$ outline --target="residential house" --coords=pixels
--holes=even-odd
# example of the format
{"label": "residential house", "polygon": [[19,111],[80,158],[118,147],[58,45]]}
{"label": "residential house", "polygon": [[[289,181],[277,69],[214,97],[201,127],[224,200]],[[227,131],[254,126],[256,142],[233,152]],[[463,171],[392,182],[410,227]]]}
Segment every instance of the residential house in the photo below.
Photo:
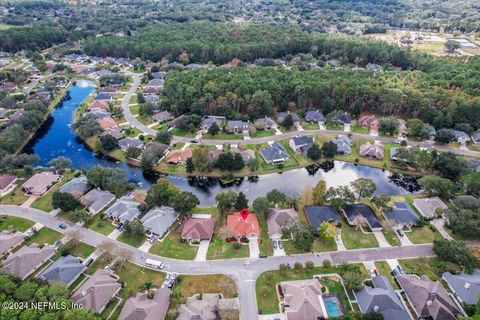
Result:
{"label": "residential house", "polygon": [[266,219],[269,237],[275,240],[280,240],[283,234],[282,229],[285,223],[291,219],[298,219],[298,213],[294,209],[290,208],[282,209],[276,208],[272,208],[267,210]]}
{"label": "residential house", "polygon": [[157,95],[161,92],[161,88],[159,87],[148,87],[147,89],[146,87],[142,93],[145,97],[153,95]]}
{"label": "residential house", "polygon": [[163,79],[155,78],[153,79],[152,79],[147,83],[145,87],[148,88],[152,87],[157,88],[163,88],[164,84],[164,80]]}
{"label": "residential house", "polygon": [[335,225],[337,225],[341,222],[341,218],[338,212],[331,207],[332,206],[323,205],[321,206],[304,206],[304,211],[306,215],[308,221],[314,230],[318,230],[319,226],[324,222],[329,222]]}
{"label": "residential house", "polygon": [[383,159],[384,157],[384,148],[382,144],[372,144],[368,142],[363,144],[360,147],[359,153],[361,156],[373,159]]}
{"label": "residential house", "polygon": [[101,136],[109,135],[113,137],[118,140],[124,137],[120,129],[116,128],[109,128],[105,130],[101,134]]}
{"label": "residential house", "polygon": [[222,153],[223,155],[223,150],[219,149],[215,149],[215,150],[208,151],[208,157],[211,159],[217,159]]}
{"label": "residential house", "polygon": [[215,320],[219,319],[218,312],[222,309],[231,309],[231,305],[236,305],[238,310],[238,298],[230,299],[222,299],[222,296],[220,294],[208,293],[204,293],[200,295],[202,296],[197,295],[192,297],[188,297],[186,303],[182,304],[177,307],[177,315],[176,320]]}
{"label": "residential house", "polygon": [[93,102],[88,105],[87,109],[88,111],[99,110],[107,110],[109,106],[109,103],[106,101],[94,100]]}
{"label": "residential house", "polygon": [[156,72],[152,72],[151,75],[153,78],[158,79],[164,79],[166,74],[166,72],[160,71]]}
{"label": "residential house", "polygon": [[117,94],[118,92],[118,88],[116,87],[110,86],[106,86],[104,87],[100,87],[97,91],[97,93],[105,93],[111,95]]}
{"label": "residential house", "polygon": [[396,278],[404,292],[410,305],[412,306],[417,320],[418,319],[447,320],[456,320],[459,316],[463,316],[463,313],[447,292],[438,281],[432,281],[425,275],[419,277],[415,275],[400,274]]}
{"label": "residential house", "polygon": [[4,230],[0,232],[0,257],[2,257],[10,252],[10,250],[14,249],[24,241],[25,235],[20,232],[11,232],[7,230]]}
{"label": "residential house", "polygon": [[300,123],[301,120],[300,119],[297,114],[289,112],[278,112],[276,115],[276,119],[279,124],[282,124],[285,119],[286,118],[290,115],[291,116],[294,123]]}
{"label": "residential house", "polygon": [[474,144],[476,145],[480,145],[480,130],[476,130],[478,131],[473,132],[471,136],[471,138]]}
{"label": "residential house", "polygon": [[173,208],[165,206],[155,206],[147,212],[141,221],[145,229],[151,233],[161,237],[165,235],[170,227],[171,227],[178,217],[178,214]]}
{"label": "residential house", "polygon": [[202,240],[210,240],[213,234],[215,225],[215,219],[211,218],[198,218],[190,217],[185,221],[184,226],[182,232],[182,238],[186,239],[189,241],[196,241],[198,242]]}
{"label": "residential house", "polygon": [[186,163],[187,159],[191,157],[192,155],[192,149],[190,148],[185,148],[184,150],[180,149],[174,150],[168,153],[166,157],[166,160],[168,164],[177,165],[182,165]]}
{"label": "residential house", "polygon": [[4,261],[3,266],[0,270],[0,272],[7,274],[11,273],[12,274],[23,280],[45,263],[49,259],[54,255],[56,250],[52,246],[45,245],[42,247],[34,243],[29,246],[23,247],[11,255]]}
{"label": "residential house", "polygon": [[87,193],[79,199],[80,202],[83,206],[87,207],[87,211],[93,214],[96,214],[103,210],[115,200],[115,195],[109,192],[98,189],[92,189]]}
{"label": "residential house", "polygon": [[101,128],[105,130],[117,127],[118,125],[113,118],[112,118],[108,116],[100,119],[97,119],[97,121]]}
{"label": "residential house", "polygon": [[[145,103],[149,103],[155,106],[159,104],[160,100],[160,99],[157,95],[149,94],[144,96]],[[154,119],[155,115],[155,113],[153,116]]]}
{"label": "residential house", "polygon": [[0,177],[0,195],[3,196],[10,192],[15,188],[16,184],[17,178],[15,175],[11,174],[1,174]]}
{"label": "residential house", "polygon": [[126,137],[117,141],[120,148],[124,151],[126,151],[130,148],[134,148],[143,149],[144,145],[143,141],[137,138]]}
{"label": "residential house", "polygon": [[222,125],[226,118],[222,116],[205,116],[202,120],[200,126],[201,130],[205,131],[205,132],[209,130],[209,129],[213,123],[216,123],[219,128],[222,128]]}
{"label": "residential house", "polygon": [[340,136],[329,141],[333,142],[337,147],[337,153],[342,155],[346,155],[351,153],[353,145],[353,143],[351,139],[346,136]]}
{"label": "residential house", "polygon": [[325,122],[325,118],[323,114],[317,110],[310,110],[306,112],[305,117],[305,119],[307,122],[320,123],[318,124],[323,123]]}
{"label": "residential house", "polygon": [[282,144],[278,142],[274,142],[271,146],[268,146],[262,149],[260,152],[261,155],[267,164],[279,164],[289,159],[289,156],[285,148]]}
{"label": "residential house", "polygon": [[237,148],[232,148],[231,151],[233,153],[240,153],[244,162],[247,163],[251,160],[256,158],[255,153],[253,150],[249,149],[241,150]]}
{"label": "residential house", "polygon": [[50,92],[42,91],[40,92],[36,92],[30,96],[29,100],[31,101],[36,100],[44,101],[46,102],[50,101],[51,97],[51,93]]}
{"label": "residential house", "polygon": [[69,193],[71,194],[78,199],[82,196],[89,190],[88,181],[87,177],[85,175],[81,175],[81,176],[74,178],[73,179],[69,181],[61,187],[60,187],[58,191],[64,193]]}
{"label": "residential house", "polygon": [[255,124],[258,129],[265,129],[267,130],[270,129],[278,127],[274,120],[266,116],[264,118],[260,118],[256,120],[255,119]]}
{"label": "residential house", "polygon": [[109,102],[113,102],[113,96],[111,94],[105,93],[98,93],[96,97],[93,99],[96,101],[102,101]]}
{"label": "residential house", "polygon": [[456,130],[454,130],[455,137],[457,141],[458,144],[462,146],[466,145],[467,143],[471,141],[470,136],[466,133],[462,131]]}
{"label": "residential house", "polygon": [[393,320],[411,320],[401,300],[400,296],[396,294],[389,281],[385,276],[380,275],[372,277],[372,281],[374,285],[373,288],[366,285],[359,291],[355,292],[356,298],[361,311],[364,314],[375,312],[382,314],[384,319]]}
{"label": "residential house", "polygon": [[312,137],[308,136],[298,136],[291,138],[289,141],[289,145],[294,151],[299,152],[306,153],[309,148],[314,145],[314,140]]}
{"label": "residential house", "polygon": [[237,238],[248,237],[252,236],[257,237],[260,235],[260,229],[256,214],[249,214],[244,220],[239,212],[234,212],[236,213],[227,216],[227,230],[230,235]]}
{"label": "residential house", "polygon": [[13,91],[17,89],[17,85],[13,82],[6,82],[0,85],[0,91],[6,91],[10,92]]}
{"label": "residential house", "polygon": [[130,193],[123,196],[119,199],[111,206],[105,211],[105,215],[114,220],[121,223],[125,223],[126,221],[130,222],[139,217],[140,213],[139,207],[140,203],[135,201],[134,198],[133,193]]}
{"label": "residential house", "polygon": [[375,213],[371,207],[365,204],[361,203],[356,203],[348,205],[344,208],[344,212],[350,225],[353,225],[356,217],[360,216],[364,217],[367,221],[368,227],[373,231],[382,231],[382,225],[378,219]]}
{"label": "residential house", "polygon": [[40,172],[42,173],[37,173],[30,178],[22,184],[22,188],[25,193],[33,195],[40,196],[46,192],[56,183],[61,180],[62,176],[55,174],[51,172]]}
{"label": "residential house", "polygon": [[369,63],[366,65],[366,69],[376,72],[380,72],[383,71],[383,67],[381,65],[373,63]]}
{"label": "residential house", "polygon": [[364,115],[359,118],[358,123],[363,127],[372,130],[378,130],[379,124],[379,120],[373,115]]}
{"label": "residential house", "polygon": [[472,274],[466,274],[465,272],[461,272],[457,274],[453,274],[449,272],[442,273],[442,278],[446,281],[450,289],[455,295],[460,302],[471,305],[475,305],[478,303],[480,295],[480,270],[475,268]]}
{"label": "residential house", "polygon": [[109,111],[105,109],[95,109],[90,111],[90,114],[94,115],[96,119],[111,118],[111,115]]}
{"label": "residential house", "polygon": [[231,134],[238,134],[246,132],[248,132],[248,128],[249,124],[250,123],[238,120],[229,120],[227,123],[227,132]]}
{"label": "residential house", "polygon": [[332,117],[331,121],[336,124],[346,125],[347,124],[351,124],[352,120],[350,114],[346,112],[342,113],[339,113],[335,112],[333,117]]}
{"label": "residential house", "polygon": [[168,121],[174,119],[174,115],[171,113],[166,111],[162,111],[160,112],[154,113],[154,115],[152,117],[153,120],[160,123]]}
{"label": "residential house", "polygon": [[39,275],[39,279],[47,281],[51,283],[55,282],[59,282],[64,284],[68,287],[79,277],[86,268],[86,267],[78,257],[69,255],[65,256],[62,256],[57,260],[53,263]]}
{"label": "residential house", "polygon": [[138,293],[133,297],[127,299],[117,320],[164,320],[169,309],[170,297],[170,289],[166,288],[161,288],[156,290],[154,296],[150,299],[146,293]]}
{"label": "residential house", "polygon": [[74,302],[81,305],[87,309],[98,313],[102,312],[110,300],[122,287],[118,280],[119,279],[108,271],[100,269],[96,271],[93,275],[74,292],[71,297]]}
{"label": "residential house", "polygon": [[419,219],[414,212],[406,202],[394,202],[394,206],[392,210],[387,210],[383,209],[383,213],[386,219],[394,220],[397,228],[402,228],[414,226],[419,223]]}
{"label": "residential house", "polygon": [[438,197],[429,197],[431,198],[413,199],[413,203],[414,207],[418,210],[421,215],[427,219],[432,219],[436,216],[437,212],[437,210],[442,210],[447,209],[447,207],[443,201]]}
{"label": "residential house", "polygon": [[322,294],[321,286],[318,280],[314,279],[305,279],[307,280],[282,281],[278,286],[279,294],[282,299],[281,303],[283,306],[284,312],[286,316],[286,320],[317,319],[324,319],[328,317],[326,310],[322,307],[323,303],[320,301]]}

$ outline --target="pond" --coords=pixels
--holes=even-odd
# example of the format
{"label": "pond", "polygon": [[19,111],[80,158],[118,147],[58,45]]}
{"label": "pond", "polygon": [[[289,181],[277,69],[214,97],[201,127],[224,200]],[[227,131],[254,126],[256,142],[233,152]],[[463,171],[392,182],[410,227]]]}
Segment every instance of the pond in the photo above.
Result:
{"label": "pond", "polygon": [[[165,175],[166,178],[183,190],[196,194],[202,206],[215,205],[215,195],[230,188],[237,192],[243,192],[250,199],[265,195],[269,191],[275,188],[288,194],[299,194],[308,186],[313,186],[321,179],[325,180],[328,187],[348,184],[360,177],[372,179],[377,184],[377,193],[396,195],[418,191],[415,178],[394,174],[388,171],[339,161],[334,161],[321,166],[291,170],[280,174],[276,173],[263,175],[253,178],[240,178],[230,185],[223,185],[219,179],[199,177],[195,178],[173,175]],[[136,183],[142,188],[147,188],[156,181],[157,176],[145,176],[140,168],[131,166],[123,162],[117,162],[97,155],[90,150],[86,146],[73,131],[71,126],[76,108],[96,90],[92,81],[78,81],[70,87],[66,96],[52,112],[48,119],[36,135],[25,148],[25,152],[38,154],[41,158],[35,165],[46,166],[51,159],[60,156],[71,158],[73,167],[79,169],[87,169],[97,164],[110,167],[123,169],[130,181]]]}

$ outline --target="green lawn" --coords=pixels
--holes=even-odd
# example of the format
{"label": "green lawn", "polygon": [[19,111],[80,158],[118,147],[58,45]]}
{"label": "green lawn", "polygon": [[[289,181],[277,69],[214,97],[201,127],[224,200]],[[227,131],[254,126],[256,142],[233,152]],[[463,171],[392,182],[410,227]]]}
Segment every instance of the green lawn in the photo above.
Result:
{"label": "green lawn", "polygon": [[388,278],[395,290],[396,289],[400,289],[397,283],[391,274],[391,269],[389,265],[386,261],[376,261],[375,263],[374,261],[375,267],[380,274]]}
{"label": "green lawn", "polygon": [[111,222],[110,220],[103,218],[103,220],[101,214],[98,214],[94,216],[87,222],[86,226],[90,229],[99,233],[106,235],[110,234],[115,228]]}
{"label": "green lawn", "polygon": [[139,236],[130,235],[124,232],[122,232],[118,237],[116,240],[120,241],[129,245],[136,248],[140,247],[146,240],[146,236],[145,235]]}
{"label": "green lawn", "polygon": [[301,126],[306,130],[319,130],[320,128],[318,123],[314,123],[310,122],[302,121]]}
{"label": "green lawn", "polygon": [[451,271],[460,271],[460,269],[454,264],[442,261],[439,257],[421,257],[423,258],[411,259],[403,259],[398,261],[404,270],[404,272],[408,274],[408,273],[420,275],[424,275],[428,276],[432,280],[440,280],[442,272]]}
{"label": "green lawn", "polygon": [[126,152],[120,149],[116,149],[110,152],[109,151],[109,156],[119,161],[126,161]]}
{"label": "green lawn", "polygon": [[361,230],[357,230],[353,227],[349,226],[345,222],[341,228],[341,233],[343,242],[347,250],[353,249],[370,248],[379,247],[378,242],[373,234],[364,234]]}
{"label": "green lawn", "polygon": [[16,230],[20,232],[24,232],[34,225],[34,222],[33,222],[29,220],[17,217],[10,216],[6,216],[2,215],[1,217],[0,215],[0,231],[7,230],[11,228],[11,230]]}
{"label": "green lawn", "polygon": [[[315,252],[321,252],[336,251],[337,249],[336,243],[334,239],[327,241],[319,238],[315,238],[315,239],[312,246],[312,250]],[[283,243],[285,252],[288,254],[296,254],[305,253],[305,252],[297,249],[293,246],[293,242],[291,241],[284,241]]]}
{"label": "green lawn", "polygon": [[25,195],[25,194],[22,190],[20,185],[18,185],[14,190],[0,199],[0,204],[5,205],[20,205],[24,203],[25,201],[29,199],[29,196]]}
{"label": "green lawn", "polygon": [[139,290],[140,286],[147,281],[152,281],[155,287],[160,287],[163,282],[165,278],[165,273],[141,267],[133,263],[127,262],[123,268],[118,268],[115,272],[125,283],[125,288],[123,289],[125,292],[125,296],[132,296],[136,294]]}
{"label": "green lawn", "polygon": [[397,236],[395,232],[391,230],[384,230],[382,231],[386,239],[391,246],[398,246],[400,245],[400,241]]}
{"label": "green lawn", "polygon": [[122,130],[122,134],[126,137],[135,137],[137,136],[142,132],[138,129],[133,127]]}
{"label": "green lawn", "polygon": [[157,242],[150,248],[149,253],[161,256],[166,257],[184,260],[193,260],[195,259],[198,248],[197,246],[191,246],[186,242],[182,241],[181,236],[172,232],[161,242]]}
{"label": "green lawn", "polygon": [[223,133],[219,133],[215,135],[212,135],[207,133],[202,135],[202,139],[217,140],[243,140],[243,135],[241,134],[235,134]]}
{"label": "green lawn", "polygon": [[79,220],[72,212],[66,212],[60,211],[62,212],[58,213],[56,217],[60,219],[62,219],[74,224],[80,221]]}
{"label": "green lawn", "polygon": [[249,250],[248,245],[242,245],[237,252],[233,247],[233,243],[228,243],[223,239],[214,236],[210,244],[207,255],[207,260],[221,259],[242,258],[249,257]]}
{"label": "green lawn", "polygon": [[135,105],[133,106],[129,106],[129,109],[132,114],[135,115],[139,114],[140,105]]}
{"label": "green lawn", "polygon": [[351,131],[356,133],[365,134],[369,134],[369,130],[358,124],[356,124],[352,126]]}
{"label": "green lawn", "polygon": [[427,226],[419,227],[413,227],[411,232],[405,232],[405,234],[409,239],[412,243],[417,244],[429,243],[433,243],[433,241],[438,239],[439,240],[444,238],[441,235],[438,231],[433,231],[428,224]]}
{"label": "green lawn", "polygon": [[256,134],[251,135],[252,138],[256,138],[272,136],[274,135],[274,132],[271,130],[258,130],[254,133]]}
{"label": "green lawn", "polygon": [[262,255],[269,256],[273,255],[273,243],[268,234],[268,229],[264,215],[257,214],[257,217],[259,222],[261,233],[259,238],[259,242],[260,254]]}
{"label": "green lawn", "polygon": [[330,122],[326,122],[325,125],[325,127],[329,130],[337,130],[339,131],[344,130],[344,126],[339,124],[334,124]]}
{"label": "green lawn", "polygon": [[196,136],[196,132],[186,131],[175,128],[169,132],[175,136],[191,137],[192,138]]}
{"label": "green lawn", "polygon": [[44,227],[39,230],[33,235],[25,241],[25,245],[30,245],[32,243],[36,243],[40,245],[45,244],[52,244],[61,238],[62,238],[62,234],[61,233],[47,227]]}
{"label": "green lawn", "polygon": [[95,247],[92,246],[80,241],[77,245],[72,248],[71,254],[78,257],[85,259],[91,255],[95,250]]}
{"label": "green lawn", "polygon": [[49,212],[53,210],[54,209],[52,205],[52,195],[63,185],[69,181],[74,177],[75,172],[69,171],[68,171],[64,173],[65,177],[59,182],[58,182],[51,188],[42,196],[38,198],[32,203],[31,207],[34,208],[41,210],[45,212]]}

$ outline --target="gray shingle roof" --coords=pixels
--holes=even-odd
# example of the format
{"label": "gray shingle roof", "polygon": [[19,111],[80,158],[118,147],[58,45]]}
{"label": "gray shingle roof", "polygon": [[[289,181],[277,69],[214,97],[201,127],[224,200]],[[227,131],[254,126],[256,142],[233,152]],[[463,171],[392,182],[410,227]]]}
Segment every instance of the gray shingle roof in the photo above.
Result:
{"label": "gray shingle roof", "polygon": [[2,273],[11,273],[22,279],[26,277],[34,271],[41,265],[54,255],[56,250],[50,246],[46,245],[41,248],[36,244],[33,244],[27,247],[23,247],[8,257],[6,261],[5,261],[1,270]]}
{"label": "gray shingle roof", "polygon": [[478,302],[480,295],[480,270],[475,268],[473,274],[468,274],[461,272],[458,274],[454,274],[447,272],[443,273],[442,277],[447,281],[450,287],[460,299],[464,302],[468,304],[475,304]]}
{"label": "gray shingle roof", "polygon": [[127,137],[118,141],[119,146],[123,149],[127,149],[132,147],[135,148],[142,148],[144,144],[140,139],[136,138]]}
{"label": "gray shingle roof", "polygon": [[68,193],[78,195],[83,195],[89,188],[88,189],[88,184],[87,177],[83,175],[78,177],[71,180],[62,186],[59,190],[59,192]]}
{"label": "gray shingle roof", "polygon": [[67,256],[63,256],[50,265],[47,269],[40,274],[39,278],[51,282],[59,282],[63,283],[68,286],[75,281],[86,268],[82,263],[80,259],[73,256],[69,255]]}
{"label": "gray shingle roof", "polygon": [[286,209],[282,209],[272,208],[267,211],[266,219],[268,230],[268,234],[271,236],[277,234],[282,234],[282,228],[285,223],[289,220],[293,218],[298,218],[298,214],[295,210],[290,208]]}
{"label": "gray shingle roof", "polygon": [[263,149],[262,149],[260,153],[267,163],[278,162],[284,161],[288,159],[289,158],[288,154],[285,149],[280,143],[276,142],[275,142],[270,146],[268,146]]}
{"label": "gray shingle roof", "polygon": [[310,110],[306,112],[305,117],[306,121],[319,122],[324,122],[325,120],[325,119],[324,115],[320,112],[316,110]]}
{"label": "gray shingle roof", "polygon": [[141,221],[145,228],[151,232],[160,236],[163,236],[174,222],[177,219],[178,215],[173,208],[165,206],[155,207],[148,211],[145,215],[141,220]]}
{"label": "gray shingle roof", "polygon": [[382,228],[382,224],[380,222],[377,218],[372,208],[365,204],[359,203],[355,203],[357,204],[351,204],[346,206],[344,210],[347,217],[350,222],[352,222],[357,215],[360,215],[367,219],[370,228],[374,229],[378,228]]}
{"label": "gray shingle roof", "polygon": [[128,194],[123,196],[119,199],[110,207],[104,212],[108,217],[116,219],[123,223],[127,221],[131,221],[136,218],[140,215],[140,210],[138,209],[139,203],[133,200],[133,194]]}
{"label": "gray shingle roof", "polygon": [[312,137],[308,136],[296,136],[291,139],[296,147],[308,147],[313,145],[314,143],[314,141]]}
{"label": "gray shingle roof", "polygon": [[0,257],[7,253],[11,248],[15,247],[23,241],[25,237],[22,233],[18,232],[16,232],[12,233],[6,230],[4,230],[0,232]]}
{"label": "gray shingle roof", "polygon": [[134,297],[130,297],[126,302],[118,319],[119,320],[157,320],[164,319],[168,310],[170,299],[170,289],[166,288],[161,288],[156,290],[153,298],[149,299],[145,293],[139,293]]}
{"label": "gray shingle roof", "polygon": [[407,224],[411,225],[416,224],[418,223],[419,219],[412,209],[410,207],[406,202],[396,202],[395,201],[393,210],[389,211],[384,210],[384,213],[388,219],[392,219],[393,220],[398,224]]}
{"label": "gray shingle roof", "polygon": [[322,222],[327,221],[335,223],[341,221],[340,215],[332,207],[328,206],[304,206],[305,213],[310,224],[316,231]]}
{"label": "gray shingle roof", "polygon": [[113,276],[110,272],[103,270],[97,270],[84,284],[73,293],[72,300],[79,304],[83,305],[86,309],[93,310],[98,313],[102,311],[108,302],[121,287],[121,284],[117,282],[117,278]]}
{"label": "gray shingle roof", "polygon": [[351,153],[353,144],[351,140],[351,139],[346,136],[340,136],[340,137],[329,140],[332,142],[336,144],[337,146],[337,153],[342,154],[347,154]]}
{"label": "gray shingle roof", "polygon": [[101,211],[113,201],[115,200],[115,195],[109,192],[98,189],[93,189],[79,199],[80,203],[88,208],[89,211],[93,213],[97,213]]}

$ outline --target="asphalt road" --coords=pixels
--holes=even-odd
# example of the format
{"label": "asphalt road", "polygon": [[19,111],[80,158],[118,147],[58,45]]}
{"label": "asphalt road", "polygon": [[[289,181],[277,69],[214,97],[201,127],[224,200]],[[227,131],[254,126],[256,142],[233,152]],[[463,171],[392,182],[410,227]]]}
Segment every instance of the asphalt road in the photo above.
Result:
{"label": "asphalt road", "polygon": [[80,232],[82,241],[95,247],[104,241],[113,241],[118,248],[127,248],[132,254],[131,262],[144,266],[144,261],[148,258],[160,260],[166,265],[164,271],[177,272],[181,274],[225,274],[231,276],[236,282],[239,295],[241,314],[241,320],[252,320],[257,318],[257,306],[255,290],[255,282],[258,276],[265,271],[277,269],[280,263],[289,263],[313,261],[316,265],[320,265],[326,260],[330,260],[336,264],[344,262],[352,263],[357,262],[389,259],[423,257],[434,255],[431,244],[402,247],[365,249],[340,252],[311,253],[285,256],[270,257],[258,259],[251,259],[247,258],[222,260],[212,260],[201,262],[187,261],[161,257],[144,252],[118,241],[110,239],[106,236],[76,225],[69,225],[66,230],[59,228],[59,224],[65,222],[52,215],[36,209],[5,205],[0,205],[0,214],[6,214],[31,220],[63,233],[76,229]]}

